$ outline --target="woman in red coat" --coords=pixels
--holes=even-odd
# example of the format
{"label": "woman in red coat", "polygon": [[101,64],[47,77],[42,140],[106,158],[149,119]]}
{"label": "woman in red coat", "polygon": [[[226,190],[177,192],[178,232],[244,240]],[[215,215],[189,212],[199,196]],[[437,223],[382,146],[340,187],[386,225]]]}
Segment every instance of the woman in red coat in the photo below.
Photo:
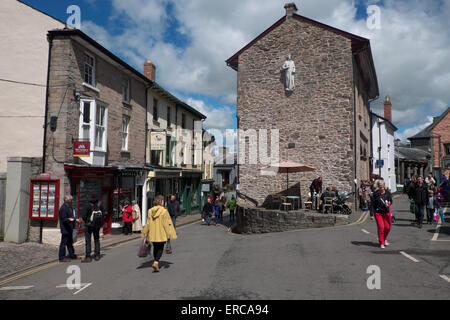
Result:
{"label": "woman in red coat", "polygon": [[122,213],[122,219],[124,224],[123,228],[123,232],[125,235],[132,234],[132,230],[133,214],[132,216],[133,210],[128,200],[125,200],[124,205],[124,207]]}

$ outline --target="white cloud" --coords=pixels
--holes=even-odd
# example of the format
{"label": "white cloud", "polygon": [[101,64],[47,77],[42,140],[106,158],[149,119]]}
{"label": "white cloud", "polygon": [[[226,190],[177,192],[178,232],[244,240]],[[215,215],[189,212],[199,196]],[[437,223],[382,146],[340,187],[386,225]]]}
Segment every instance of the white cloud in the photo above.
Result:
{"label": "white cloud", "polygon": [[395,137],[399,139],[403,142],[409,142],[408,138],[412,137],[433,123],[433,117],[429,116],[427,117],[426,118],[426,122],[407,129],[402,132],[403,133],[397,133]]}
{"label": "white cloud", "polygon": [[[180,1],[168,0],[140,0],[124,1],[114,0],[112,20],[119,20],[126,28],[118,35],[111,36],[104,28],[88,22],[83,22],[83,28],[108,48],[122,55],[140,71],[145,61],[150,58],[157,66],[157,81],[171,91],[175,90],[187,95],[196,93],[218,98],[225,104],[236,104],[236,72],[227,67],[224,61],[235,53],[285,14],[284,7],[286,0],[231,0],[227,1],[199,0]],[[304,0],[296,2],[299,9],[299,14],[370,39],[380,90],[380,99],[372,104],[376,113],[382,114],[383,97],[390,94],[393,104],[393,122],[398,126],[423,126],[427,115],[440,115],[450,103],[450,62],[450,1],[386,0],[382,2],[371,0],[365,1],[366,5],[377,4],[381,9],[381,30],[369,30],[364,19],[356,20],[356,2],[351,0]],[[181,48],[175,43],[164,41],[164,29],[175,19],[178,25],[178,35],[186,40],[187,46]],[[210,119],[216,117],[212,111]],[[206,107],[198,104],[199,108]]]}
{"label": "white cloud", "polygon": [[234,108],[227,106],[216,108],[215,107],[206,105],[204,101],[194,99],[190,98],[185,99],[186,103],[193,107],[203,114],[207,117],[204,124],[204,129],[210,130],[214,130],[223,131],[227,129],[231,129],[235,127],[233,113],[234,115],[235,110]]}

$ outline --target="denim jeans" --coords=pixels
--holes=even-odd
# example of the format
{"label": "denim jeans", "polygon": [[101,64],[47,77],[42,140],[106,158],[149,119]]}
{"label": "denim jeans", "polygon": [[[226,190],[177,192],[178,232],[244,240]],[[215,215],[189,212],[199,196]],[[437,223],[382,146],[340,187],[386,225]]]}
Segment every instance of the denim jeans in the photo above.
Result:
{"label": "denim jeans", "polygon": [[415,210],[416,222],[420,225],[422,225],[425,211],[425,205],[420,205],[422,204],[415,203]]}
{"label": "denim jeans", "polygon": [[94,237],[94,245],[95,247],[94,252],[94,256],[100,256],[100,235],[99,237],[100,232],[100,228],[88,227],[86,227],[85,232],[86,252],[86,257],[90,257],[91,253],[91,245],[92,233]]}
{"label": "denim jeans", "polygon": [[212,217],[210,213],[208,214],[209,213],[205,213],[205,220],[207,224],[210,224],[211,222]]}
{"label": "denim jeans", "polygon": [[72,234],[62,234],[61,243],[60,242],[59,253],[59,260],[66,258],[66,247],[67,247],[69,255],[69,258],[73,258],[75,257]]}

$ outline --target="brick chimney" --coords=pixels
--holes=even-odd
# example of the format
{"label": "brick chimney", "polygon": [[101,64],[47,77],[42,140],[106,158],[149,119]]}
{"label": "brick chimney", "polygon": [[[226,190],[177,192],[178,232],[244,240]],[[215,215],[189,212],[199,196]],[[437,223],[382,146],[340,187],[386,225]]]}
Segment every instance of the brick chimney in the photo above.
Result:
{"label": "brick chimney", "polygon": [[153,81],[155,81],[156,77],[156,67],[149,59],[144,65],[144,76]]}
{"label": "brick chimney", "polygon": [[388,120],[392,123],[392,106],[389,95],[388,97],[387,95],[386,98],[384,105],[384,118]]}
{"label": "brick chimney", "polygon": [[292,2],[293,3],[287,3],[284,7],[286,10],[286,17],[288,18],[292,18],[294,13],[296,13],[298,10],[296,4]]}

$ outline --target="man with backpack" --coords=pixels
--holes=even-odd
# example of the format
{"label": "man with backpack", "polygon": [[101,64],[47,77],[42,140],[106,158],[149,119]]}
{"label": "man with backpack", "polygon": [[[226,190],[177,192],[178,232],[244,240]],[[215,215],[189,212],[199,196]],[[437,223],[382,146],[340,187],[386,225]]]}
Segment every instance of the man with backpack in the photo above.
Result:
{"label": "man with backpack", "polygon": [[100,260],[100,231],[102,224],[104,215],[104,211],[99,204],[99,201],[95,197],[91,197],[91,199],[88,204],[88,206],[84,213],[82,217],[82,221],[85,222],[85,233],[86,253],[85,258],[81,261],[84,263],[88,263],[92,261],[91,254],[91,244],[92,234],[94,237],[94,260],[96,261]]}

